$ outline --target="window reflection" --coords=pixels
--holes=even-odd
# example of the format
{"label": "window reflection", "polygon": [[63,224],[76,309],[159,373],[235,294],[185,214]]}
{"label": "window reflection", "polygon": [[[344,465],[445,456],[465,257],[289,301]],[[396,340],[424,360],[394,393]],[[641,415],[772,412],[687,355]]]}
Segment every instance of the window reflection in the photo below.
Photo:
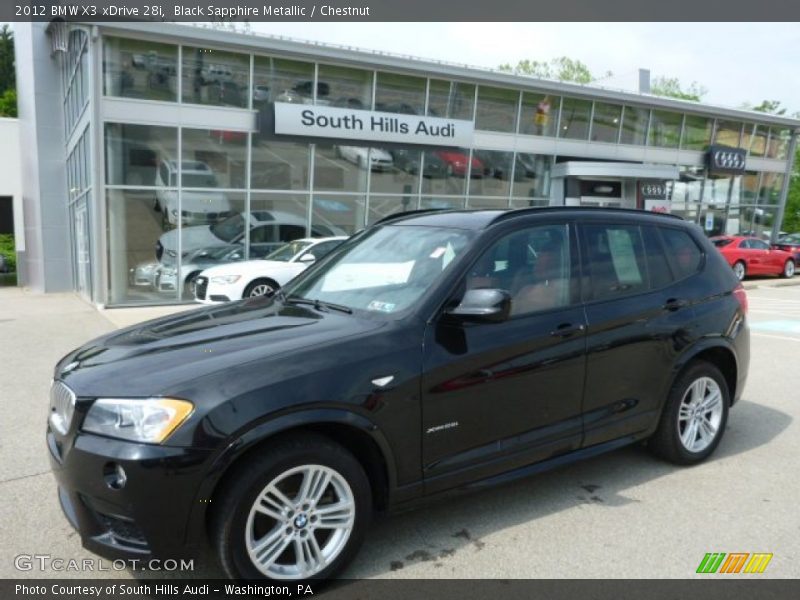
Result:
{"label": "window reflection", "polygon": [[140,40],[105,37],[103,41],[104,54],[103,67],[103,87],[105,95],[164,101],[177,101],[177,46]]}
{"label": "window reflection", "polygon": [[248,104],[248,98],[250,62],[249,55],[240,54],[208,48],[183,46],[182,64],[183,74],[182,91],[183,101],[189,103],[246,108]]}
{"label": "window reflection", "polygon": [[183,187],[217,188],[231,188],[244,189],[246,185],[247,132],[241,131],[184,128],[182,132],[184,170],[182,183]]}
{"label": "window reflection", "polygon": [[370,194],[367,218],[367,225],[371,225],[377,221],[393,214],[417,209],[417,196],[411,194],[400,196],[387,196]]}
{"label": "window reflection", "polygon": [[[368,110],[372,109],[372,88],[373,76],[372,72],[358,69],[321,64],[318,69],[317,104]],[[311,98],[312,86],[309,83],[306,96]]]}
{"label": "window reflection", "polygon": [[591,137],[592,141],[611,143],[616,143],[618,139],[622,113],[622,106],[595,102]]}
{"label": "window reflection", "polygon": [[790,137],[790,131],[787,129],[781,129],[772,127],[770,130],[766,156],[769,158],[784,159],[787,157],[787,153]]}
{"label": "window reflection", "polygon": [[591,101],[571,98],[563,98],[561,112],[559,137],[564,138],[584,140],[588,139],[589,127],[589,121],[591,110]]}
{"label": "window reflection", "polygon": [[681,147],[684,149],[704,151],[708,148],[711,137],[711,120],[705,117],[687,114],[685,117],[683,139]]}
{"label": "window reflection", "polygon": [[311,223],[312,233],[317,236],[328,235],[350,235],[364,228],[366,224],[366,200],[364,195],[323,195],[314,195],[312,202],[312,219]]}
{"label": "window reflection", "polygon": [[394,113],[409,114],[424,114],[426,80],[422,78],[397,74],[378,72],[375,93],[375,110]]}
{"label": "window reflection", "polygon": [[513,196],[520,197],[547,197],[549,193],[549,182],[551,162],[551,156],[519,153],[516,156],[516,164],[513,191]]}
{"label": "window reflection", "polygon": [[683,114],[658,110],[652,110],[651,123],[649,130],[648,145],[666,148],[677,148],[680,142]]}
{"label": "window reflection", "polygon": [[309,163],[310,149],[308,144],[302,143],[280,142],[263,139],[259,136],[253,136],[252,146],[251,187],[255,189],[304,190],[309,189]]}
{"label": "window reflection", "polygon": [[470,179],[469,192],[470,196],[508,196],[510,192],[511,178],[524,177],[523,171],[517,175],[513,167],[513,152],[507,152],[475,149],[472,156],[481,163],[483,168],[483,177]]}
{"label": "window reflection", "polygon": [[623,121],[620,140],[621,144],[644,145],[647,139],[647,135],[649,123],[650,110],[637,107],[625,106],[623,113]]}
{"label": "window reflection", "polygon": [[477,108],[475,125],[476,129],[506,132],[516,132],[516,117],[518,108],[519,96],[518,91],[483,86],[479,86]]}
{"label": "window reflection", "polygon": [[147,187],[177,185],[177,181],[171,182],[158,178],[157,169],[162,162],[174,161],[177,156],[177,128],[111,123],[105,123],[105,174],[107,183],[113,185],[123,185]]}
{"label": "window reflection", "polygon": [[468,172],[473,177],[483,177],[484,165],[477,157],[470,158],[468,149],[456,148],[443,148],[445,149],[427,150],[423,152],[424,172],[428,174],[422,179],[422,190],[424,194],[463,195],[466,191],[466,180]]}
{"label": "window reflection", "polygon": [[429,86],[428,109],[428,116],[466,120],[472,120],[475,100],[475,85],[451,81],[430,80]]}
{"label": "window reflection", "polygon": [[[763,157],[766,151],[768,130],[767,126],[759,125],[753,125],[753,132],[748,143],[745,141],[742,146],[744,148],[749,148],[749,152],[751,156]],[[746,131],[749,130],[750,126],[746,126]]]}
{"label": "window reflection", "polygon": [[738,148],[740,143],[742,124],[728,121],[717,121],[715,137],[714,143],[731,147]]}
{"label": "window reflection", "polygon": [[309,82],[313,82],[314,72],[314,64],[271,57],[254,56],[254,67],[253,107],[257,109],[269,102],[300,102],[311,103],[311,98],[306,94],[309,90]]}
{"label": "window reflection", "polygon": [[[391,167],[378,170],[373,169],[371,174],[370,189],[371,193],[391,193],[408,195],[412,194],[416,195],[418,189],[422,155],[421,150],[396,147],[386,150],[393,161]],[[443,176],[442,170],[436,171],[435,163],[430,163],[425,170],[425,176]]]}

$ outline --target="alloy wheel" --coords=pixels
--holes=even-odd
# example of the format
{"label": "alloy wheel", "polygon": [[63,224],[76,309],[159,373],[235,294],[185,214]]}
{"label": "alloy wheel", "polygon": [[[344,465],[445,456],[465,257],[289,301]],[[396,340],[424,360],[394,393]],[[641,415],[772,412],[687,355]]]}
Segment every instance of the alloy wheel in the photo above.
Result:
{"label": "alloy wheel", "polygon": [[336,470],[320,465],[304,465],[287,470],[270,481],[257,497],[249,512],[245,532],[246,549],[253,564],[261,573],[271,578],[286,580],[304,579],[312,577],[330,565],[341,553],[347,544],[354,526],[356,510],[355,498],[348,482]]}
{"label": "alloy wheel", "polygon": [[689,386],[682,398],[678,413],[678,432],[681,443],[686,450],[695,453],[701,452],[711,445],[719,433],[723,412],[723,397],[720,387],[715,380],[709,377],[700,377]]}
{"label": "alloy wheel", "polygon": [[795,272],[795,263],[791,260],[787,260],[784,267],[784,275],[786,278],[790,278],[794,276]]}
{"label": "alloy wheel", "polygon": [[271,294],[274,290],[270,285],[266,284],[259,284],[255,286],[250,292],[249,297],[253,297],[264,296]]}
{"label": "alloy wheel", "polygon": [[746,270],[744,264],[738,261],[733,267],[733,271],[736,276],[740,281],[744,279]]}

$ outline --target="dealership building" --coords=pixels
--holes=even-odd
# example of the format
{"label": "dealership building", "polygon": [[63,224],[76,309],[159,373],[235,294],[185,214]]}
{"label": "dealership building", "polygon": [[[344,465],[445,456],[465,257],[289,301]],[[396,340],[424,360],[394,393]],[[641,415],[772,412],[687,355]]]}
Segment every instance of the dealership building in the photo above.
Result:
{"label": "dealership building", "polygon": [[551,81],[390,54],[192,26],[163,23],[66,24],[18,23],[15,28],[21,142],[22,210],[17,213],[19,284],[44,292],[73,290],[102,307],[188,301],[189,281],[200,257],[233,252],[234,258],[260,257],[280,243],[301,237],[350,234],[394,212],[427,208],[496,208],[559,205],[608,206],[671,212],[698,223],[709,235],[745,233],[776,237],[784,210],[799,121],[785,117],[615,90]]}

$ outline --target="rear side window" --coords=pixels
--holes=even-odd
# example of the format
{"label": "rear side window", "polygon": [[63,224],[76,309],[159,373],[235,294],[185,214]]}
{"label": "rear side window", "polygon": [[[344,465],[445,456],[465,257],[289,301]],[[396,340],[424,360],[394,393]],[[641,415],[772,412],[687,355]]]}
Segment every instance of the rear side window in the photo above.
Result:
{"label": "rear side window", "polygon": [[701,266],[703,255],[700,249],[689,233],[683,230],[662,227],[660,230],[666,251],[670,261],[676,279],[683,279],[697,273]]}
{"label": "rear side window", "polygon": [[672,283],[673,279],[671,268],[657,231],[654,227],[643,227],[642,232],[649,276],[651,289],[660,289]]}
{"label": "rear side window", "polygon": [[725,238],[721,238],[723,239],[715,239],[711,240],[715,247],[720,248],[724,247],[732,243],[733,240]]}
{"label": "rear side window", "polygon": [[590,282],[589,295],[590,299],[600,299],[611,298],[639,293],[648,290],[646,258],[640,228],[635,226],[611,224],[589,225],[584,227],[585,241],[590,270]]}

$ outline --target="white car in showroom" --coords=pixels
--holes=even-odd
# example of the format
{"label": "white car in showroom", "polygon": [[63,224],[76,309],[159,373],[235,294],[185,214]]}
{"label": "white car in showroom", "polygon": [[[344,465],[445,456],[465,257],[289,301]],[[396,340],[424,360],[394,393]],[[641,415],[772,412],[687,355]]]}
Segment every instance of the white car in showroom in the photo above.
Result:
{"label": "white car in showroom", "polygon": [[293,241],[282,246],[262,259],[252,260],[211,267],[203,271],[194,279],[195,301],[206,304],[213,304],[252,297],[270,295],[312,264],[326,255],[346,240],[346,235],[323,238],[306,238]]}
{"label": "white car in showroom", "polygon": [[[209,225],[201,225],[183,228],[179,239],[178,228],[165,232],[156,243],[156,258],[163,264],[174,264],[177,258],[178,242],[180,241],[182,257],[185,258],[200,248],[228,244],[245,244],[245,212],[234,214],[223,221]],[[249,240],[251,245],[273,244],[276,249],[280,244],[301,238],[306,235],[306,218],[289,212],[273,210],[251,210],[250,215],[250,231]],[[344,233],[337,228],[315,223],[311,229],[311,235],[317,237],[333,236]]]}
{"label": "white car in showroom", "polygon": [[[215,222],[226,218],[232,214],[231,204],[227,196],[222,192],[212,190],[218,187],[218,180],[212,169],[205,163],[198,161],[182,161],[181,183],[184,189],[181,196],[180,215],[178,204],[178,162],[170,160],[162,160],[156,173],[155,187],[157,187],[154,209],[162,212],[164,221],[172,225],[177,225],[179,221],[185,225],[194,225]],[[213,188],[200,191],[196,191],[188,188]]]}
{"label": "white car in showroom", "polygon": [[393,168],[394,164],[393,158],[387,151],[377,148],[371,148],[352,146],[340,146],[336,145],[336,154],[341,158],[358,166],[359,168],[366,169],[368,163],[372,171],[387,171]]}

